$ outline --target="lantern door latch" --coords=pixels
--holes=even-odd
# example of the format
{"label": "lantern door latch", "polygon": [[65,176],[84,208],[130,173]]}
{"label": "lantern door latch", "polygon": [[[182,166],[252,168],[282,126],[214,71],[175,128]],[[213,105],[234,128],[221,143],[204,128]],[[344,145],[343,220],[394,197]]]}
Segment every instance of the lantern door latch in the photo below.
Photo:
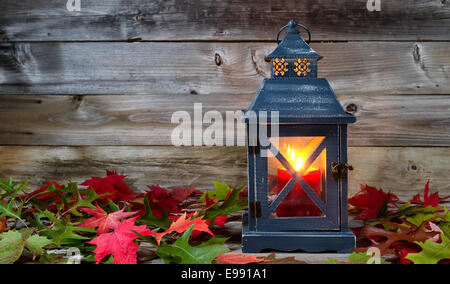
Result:
{"label": "lantern door latch", "polygon": [[253,218],[260,218],[262,214],[261,213],[261,203],[259,202],[250,202],[249,205],[250,216]]}
{"label": "lantern door latch", "polygon": [[332,173],[335,179],[347,179],[348,177],[348,172],[349,170],[353,170],[353,166],[350,165],[346,163],[342,163],[332,162],[331,165]]}

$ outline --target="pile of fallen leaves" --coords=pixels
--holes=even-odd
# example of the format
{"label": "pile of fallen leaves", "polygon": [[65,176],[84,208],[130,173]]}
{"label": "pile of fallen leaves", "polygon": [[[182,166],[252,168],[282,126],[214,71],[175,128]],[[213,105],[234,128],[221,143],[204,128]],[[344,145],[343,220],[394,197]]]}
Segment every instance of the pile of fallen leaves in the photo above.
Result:
{"label": "pile of fallen leaves", "polygon": [[[0,181],[0,263],[66,263],[78,260],[84,263],[97,263],[132,264],[145,262],[154,258],[161,258],[165,263],[192,264],[303,263],[291,257],[278,259],[273,254],[263,257],[230,253],[226,245],[227,238],[216,237],[218,230],[226,225],[229,216],[248,207],[247,192],[245,188],[232,188],[223,183],[214,182],[215,189],[204,194],[193,187],[165,189],[155,185],[140,193],[133,190],[123,181],[127,177],[108,170],[106,177],[94,177],[80,184],[69,182],[66,186],[51,181],[38,190],[30,190],[26,181],[15,182],[11,179],[7,181]],[[364,220],[364,226],[355,230],[361,245],[346,263],[366,263],[369,256],[365,253],[364,242],[369,246],[379,248],[385,260],[396,263],[446,263],[450,257],[450,217],[447,209],[438,205],[441,200],[437,193],[430,195],[427,185],[423,202],[419,196],[415,196],[411,202],[400,204],[396,196],[365,186],[360,193],[350,199],[351,211],[358,215],[357,219]],[[147,248],[153,252],[149,255],[140,253]],[[327,263],[341,263],[331,259]],[[73,255],[83,256],[74,259]]]}
{"label": "pile of fallen leaves", "polygon": [[355,219],[364,221],[363,226],[353,229],[358,241],[356,252],[365,252],[370,248],[376,248],[382,258],[390,263],[411,264],[439,264],[450,263],[450,214],[448,209],[440,204],[450,198],[450,196],[440,198],[438,192],[430,194],[429,182],[425,185],[423,201],[419,193],[408,202],[400,201],[398,197],[391,193],[386,193],[379,189],[367,186],[361,186],[361,191],[349,200],[350,214],[357,217]]}

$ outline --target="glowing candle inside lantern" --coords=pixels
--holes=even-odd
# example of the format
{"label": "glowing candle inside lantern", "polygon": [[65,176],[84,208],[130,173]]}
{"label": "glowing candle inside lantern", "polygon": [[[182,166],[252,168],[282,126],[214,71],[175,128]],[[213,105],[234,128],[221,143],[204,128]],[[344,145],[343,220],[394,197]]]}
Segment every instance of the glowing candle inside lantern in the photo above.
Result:
{"label": "glowing candle inside lantern", "polygon": [[[321,212],[300,186],[299,184],[296,184],[291,191],[280,204],[277,208],[276,212],[278,217],[312,216],[320,216]],[[310,166],[304,175],[303,178],[319,197],[321,196],[321,170]],[[304,160],[295,150],[288,146],[287,151],[287,157],[290,163],[298,173],[304,166]],[[277,185],[275,193],[279,193],[289,181],[292,177],[287,170],[283,167],[277,169]]]}

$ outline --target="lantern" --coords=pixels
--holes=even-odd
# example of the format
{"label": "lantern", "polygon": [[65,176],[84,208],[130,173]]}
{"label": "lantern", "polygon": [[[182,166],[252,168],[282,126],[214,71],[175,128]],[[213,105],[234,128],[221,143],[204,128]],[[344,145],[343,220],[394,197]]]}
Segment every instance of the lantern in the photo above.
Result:
{"label": "lantern", "polygon": [[[249,210],[244,215],[244,223],[242,237],[243,252],[259,252],[265,249],[287,251],[326,252],[324,251],[351,252],[355,246],[355,237],[348,227],[347,202],[347,172],[350,167],[347,163],[347,124],[355,122],[355,117],[345,112],[336,97],[327,80],[322,78],[317,78],[317,63],[322,57],[317,53],[303,40],[297,27],[303,27],[308,33],[310,42],[312,33],[304,26],[292,21],[278,32],[277,40],[278,46],[266,59],[272,66],[272,75],[270,79],[265,79],[249,110],[244,113],[244,120],[247,127],[249,194]],[[279,44],[279,35],[287,28],[285,38]],[[275,119],[270,113],[279,114]]]}

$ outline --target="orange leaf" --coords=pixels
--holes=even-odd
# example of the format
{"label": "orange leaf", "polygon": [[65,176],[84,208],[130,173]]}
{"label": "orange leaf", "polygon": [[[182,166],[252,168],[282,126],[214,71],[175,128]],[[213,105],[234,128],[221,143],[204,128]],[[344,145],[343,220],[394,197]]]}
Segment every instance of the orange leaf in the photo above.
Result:
{"label": "orange leaf", "polygon": [[192,216],[196,217],[196,214],[191,215],[187,215],[187,213],[185,213],[176,220],[178,221],[173,222],[169,228],[165,232],[157,233],[150,231],[142,235],[145,236],[153,236],[156,240],[159,246],[161,241],[164,236],[173,232],[182,233],[186,231],[190,227],[194,224],[194,231],[205,232],[213,236],[214,235],[209,228],[206,220],[204,220],[200,217],[195,218],[191,219]]}
{"label": "orange leaf", "polygon": [[5,232],[9,230],[9,229],[6,224],[7,223],[7,219],[0,219],[0,233],[3,232]]}
{"label": "orange leaf", "polygon": [[216,263],[221,264],[246,264],[263,262],[266,260],[259,258],[257,257],[259,256],[250,255],[238,254],[231,253],[227,254],[223,254],[219,256],[215,259]]}

